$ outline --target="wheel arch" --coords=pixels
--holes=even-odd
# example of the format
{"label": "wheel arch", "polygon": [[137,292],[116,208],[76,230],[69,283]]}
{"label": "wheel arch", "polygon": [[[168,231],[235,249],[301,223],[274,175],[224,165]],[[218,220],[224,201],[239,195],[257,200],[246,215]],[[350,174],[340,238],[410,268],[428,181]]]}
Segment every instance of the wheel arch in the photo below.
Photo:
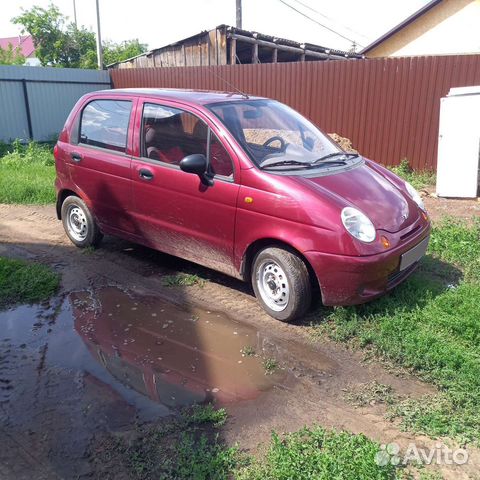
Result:
{"label": "wheel arch", "polygon": [[83,192],[76,191],[68,188],[66,188],[59,191],[57,195],[56,206],[56,211],[57,219],[61,221],[61,211],[63,203],[68,196],[75,196],[79,198],[84,201],[88,208],[91,210],[91,203],[87,196],[83,194]]}
{"label": "wheel arch", "polygon": [[251,271],[254,258],[258,252],[266,248],[273,247],[282,248],[295,254],[303,261],[307,268],[309,274],[311,285],[314,290],[320,290],[320,287],[318,279],[308,259],[297,249],[287,242],[274,238],[262,238],[254,241],[248,246],[242,258],[240,273],[242,277],[245,281],[249,281],[251,277]]}

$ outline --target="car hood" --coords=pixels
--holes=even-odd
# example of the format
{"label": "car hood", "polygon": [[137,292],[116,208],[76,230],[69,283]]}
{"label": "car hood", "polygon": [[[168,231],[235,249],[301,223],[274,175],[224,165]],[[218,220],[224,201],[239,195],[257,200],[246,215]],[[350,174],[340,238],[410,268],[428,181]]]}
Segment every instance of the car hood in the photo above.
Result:
{"label": "car hood", "polygon": [[296,177],[305,187],[314,191],[323,197],[333,197],[341,207],[348,206],[356,207],[370,218],[376,228],[393,233],[401,230],[416,222],[420,214],[417,205],[407,194],[403,192],[380,173],[375,170],[366,163],[357,167],[320,177]]}

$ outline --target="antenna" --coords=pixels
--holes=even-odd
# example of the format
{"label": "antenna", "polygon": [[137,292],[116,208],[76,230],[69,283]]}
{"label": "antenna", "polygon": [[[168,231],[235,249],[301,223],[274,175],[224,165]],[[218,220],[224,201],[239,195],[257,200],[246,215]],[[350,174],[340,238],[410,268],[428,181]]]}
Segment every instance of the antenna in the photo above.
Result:
{"label": "antenna", "polygon": [[239,94],[246,99],[249,99],[249,95],[239,89],[234,85],[228,81],[222,76],[216,72],[215,71],[213,67],[209,66],[208,67],[214,75],[235,91],[235,92]]}

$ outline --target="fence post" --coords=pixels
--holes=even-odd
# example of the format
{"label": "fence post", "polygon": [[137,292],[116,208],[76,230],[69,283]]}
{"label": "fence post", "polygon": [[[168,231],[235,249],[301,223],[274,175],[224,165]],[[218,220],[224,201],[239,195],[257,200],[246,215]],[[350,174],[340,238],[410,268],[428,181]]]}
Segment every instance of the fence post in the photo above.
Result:
{"label": "fence post", "polygon": [[25,78],[24,77],[21,81],[22,83],[24,99],[25,106],[27,118],[28,127],[29,139],[33,141],[33,132],[32,125],[30,108],[28,94],[27,86],[27,82]]}

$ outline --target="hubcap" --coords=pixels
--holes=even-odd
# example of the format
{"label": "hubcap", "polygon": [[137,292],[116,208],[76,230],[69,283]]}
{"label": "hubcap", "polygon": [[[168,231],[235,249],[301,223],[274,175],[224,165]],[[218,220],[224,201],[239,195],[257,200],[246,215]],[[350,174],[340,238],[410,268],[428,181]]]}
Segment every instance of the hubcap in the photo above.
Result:
{"label": "hubcap", "polygon": [[282,311],[287,307],[289,299],[289,284],[284,271],[274,260],[266,260],[258,268],[256,279],[258,289],[262,299],[269,308],[275,311]]}
{"label": "hubcap", "polygon": [[72,238],[78,241],[83,241],[87,237],[88,231],[87,219],[83,209],[75,205],[71,205],[68,209],[67,214],[67,224],[68,232]]}

